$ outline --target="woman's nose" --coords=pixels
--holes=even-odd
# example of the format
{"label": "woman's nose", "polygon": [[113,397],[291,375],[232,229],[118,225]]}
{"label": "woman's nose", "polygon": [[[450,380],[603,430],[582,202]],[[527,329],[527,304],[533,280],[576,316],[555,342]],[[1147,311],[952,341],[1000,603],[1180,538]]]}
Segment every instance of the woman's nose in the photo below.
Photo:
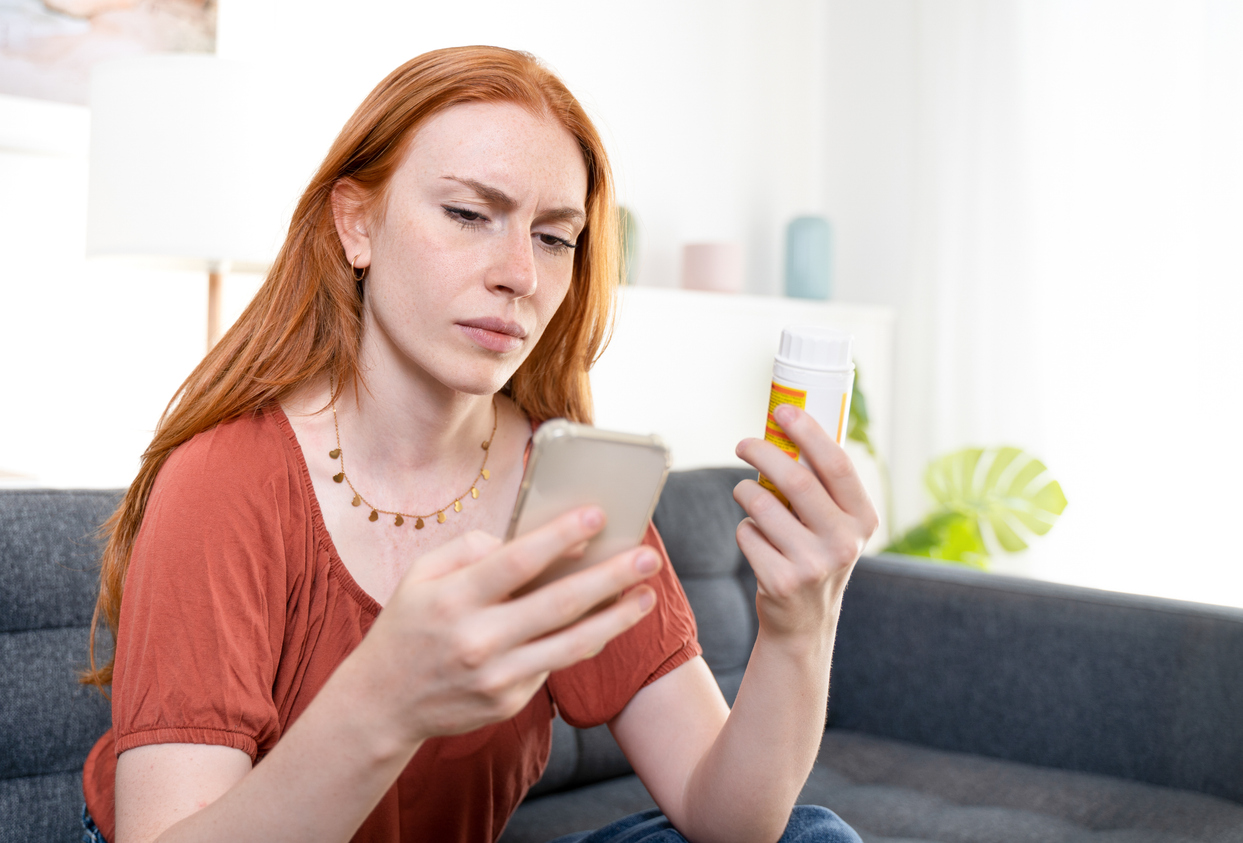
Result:
{"label": "woman's nose", "polygon": [[506,292],[520,298],[532,295],[537,287],[537,277],[533,239],[530,235],[520,231],[514,231],[506,234],[499,246],[499,251],[488,278],[489,289]]}

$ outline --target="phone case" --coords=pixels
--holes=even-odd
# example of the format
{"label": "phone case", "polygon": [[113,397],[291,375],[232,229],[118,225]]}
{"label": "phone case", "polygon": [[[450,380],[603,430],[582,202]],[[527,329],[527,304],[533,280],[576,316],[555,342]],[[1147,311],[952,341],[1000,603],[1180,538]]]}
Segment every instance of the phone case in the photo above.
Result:
{"label": "phone case", "polygon": [[588,544],[582,557],[558,560],[522,592],[636,546],[642,541],[670,468],[670,451],[657,435],[646,436],[602,430],[556,418],[541,425],[536,433],[507,534],[507,540],[542,526],[574,507],[595,504],[606,512],[606,526]]}

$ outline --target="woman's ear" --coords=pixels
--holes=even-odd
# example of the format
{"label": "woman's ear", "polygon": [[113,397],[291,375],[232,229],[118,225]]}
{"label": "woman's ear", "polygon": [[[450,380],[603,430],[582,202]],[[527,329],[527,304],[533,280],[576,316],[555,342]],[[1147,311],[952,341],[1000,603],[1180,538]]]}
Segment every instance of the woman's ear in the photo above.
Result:
{"label": "woman's ear", "polygon": [[331,203],[335,226],[346,256],[357,270],[368,267],[371,263],[370,226],[364,190],[356,183],[347,179],[341,179],[334,185],[331,195]]}

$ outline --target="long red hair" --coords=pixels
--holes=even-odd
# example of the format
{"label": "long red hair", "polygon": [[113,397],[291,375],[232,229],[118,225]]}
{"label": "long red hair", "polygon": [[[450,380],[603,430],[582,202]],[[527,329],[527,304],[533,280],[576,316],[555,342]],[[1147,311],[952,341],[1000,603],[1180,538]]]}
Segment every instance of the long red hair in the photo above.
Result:
{"label": "long red hair", "polygon": [[414,133],[427,119],[453,105],[474,102],[511,102],[559,122],[578,140],[587,168],[586,224],[575,249],[573,279],[565,298],[542,337],[509,383],[510,398],[532,419],[563,417],[589,424],[593,411],[587,372],[605,345],[619,266],[619,238],[612,178],[602,141],[589,118],[561,81],[530,54],[494,47],[475,46],[439,50],[419,56],[394,71],[373,90],[347,122],[297,205],[284,243],[259,292],[234,325],[185,380],[162,415],[137,475],[117,510],[102,528],[107,540],[102,561],[100,589],[91,629],[90,665],[82,680],[105,691],[112,681],[113,659],[100,668],[94,654],[101,619],[116,636],[124,584],[133,547],[156,476],[173,450],[202,431],[284,398],[301,385],[327,374],[338,391],[357,380],[364,289],[355,280],[334,225],[331,204],[332,189],[344,179],[355,183],[376,207],[383,207],[385,190]]}

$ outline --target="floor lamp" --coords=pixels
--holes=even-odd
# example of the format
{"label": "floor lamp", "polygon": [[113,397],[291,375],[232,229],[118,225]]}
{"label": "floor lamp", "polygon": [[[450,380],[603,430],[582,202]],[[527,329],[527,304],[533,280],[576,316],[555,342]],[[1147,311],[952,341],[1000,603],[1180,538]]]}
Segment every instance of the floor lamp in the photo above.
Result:
{"label": "floor lamp", "polygon": [[224,275],[229,271],[263,272],[275,253],[270,203],[265,202],[266,113],[255,81],[245,65],[201,53],[136,57],[101,63],[92,72],[87,256],[123,256],[150,267],[208,272],[208,350],[221,335],[221,295]]}

